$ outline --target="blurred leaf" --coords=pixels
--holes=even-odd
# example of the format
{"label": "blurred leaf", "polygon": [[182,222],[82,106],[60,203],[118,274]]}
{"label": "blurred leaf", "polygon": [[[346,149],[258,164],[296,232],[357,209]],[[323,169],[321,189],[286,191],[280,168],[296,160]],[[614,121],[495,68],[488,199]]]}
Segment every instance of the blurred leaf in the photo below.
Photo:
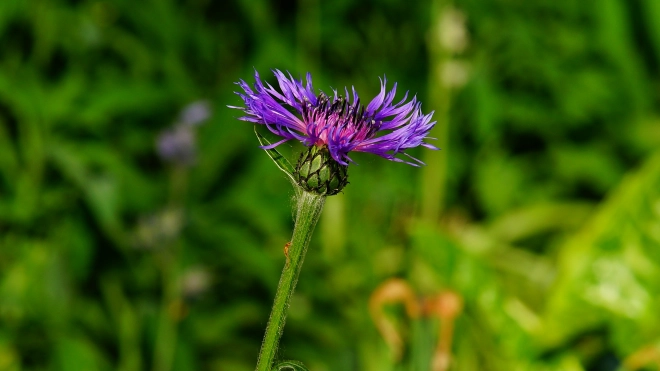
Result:
{"label": "blurred leaf", "polygon": [[581,184],[581,183],[590,185],[594,189],[600,192],[605,192],[614,186],[622,176],[624,171],[620,160],[613,155],[609,149],[603,146],[593,145],[585,146],[556,146],[551,152],[553,159],[554,175],[565,183]]}
{"label": "blurred leaf", "polygon": [[656,153],[647,160],[643,167],[629,175],[619,187],[611,193],[606,202],[585,226],[562,246],[560,253],[558,280],[550,296],[547,317],[549,331],[544,334],[545,341],[556,342],[593,326],[605,326],[611,330],[616,349],[625,354],[630,352],[652,340],[660,330],[660,322],[655,314],[659,306],[660,288],[660,232],[660,155]]}
{"label": "blurred leaf", "polygon": [[552,231],[556,229],[560,230],[565,229],[576,228],[582,225],[593,209],[593,205],[586,203],[563,203],[541,204],[531,205],[524,208],[514,209],[507,213],[499,217],[490,224],[488,234],[504,242],[510,242],[520,240],[541,233]]}
{"label": "blurred leaf", "polygon": [[523,201],[531,193],[523,192],[528,182],[526,179],[529,173],[523,163],[519,159],[509,158],[496,153],[487,157],[481,161],[475,166],[474,183],[477,189],[480,202],[488,213],[492,215],[496,215],[507,209],[520,205]]}
{"label": "blurred leaf", "polygon": [[8,339],[6,333],[0,332],[0,369],[8,371],[18,371],[21,369],[20,364],[20,359],[16,350],[12,345],[11,339]]}
{"label": "blurred leaf", "polygon": [[98,349],[87,340],[81,337],[63,337],[57,341],[55,349],[55,355],[57,360],[58,370],[63,371],[96,370],[102,371],[111,369],[110,365],[102,357]]}
{"label": "blurred leaf", "polygon": [[118,208],[120,204],[117,178],[107,173],[97,173],[91,169],[89,165],[84,162],[85,157],[76,155],[73,149],[63,144],[51,147],[51,155],[55,163],[62,172],[66,176],[85,194],[85,197],[99,224],[111,236],[117,238],[122,238],[116,233],[121,233],[122,229]]}

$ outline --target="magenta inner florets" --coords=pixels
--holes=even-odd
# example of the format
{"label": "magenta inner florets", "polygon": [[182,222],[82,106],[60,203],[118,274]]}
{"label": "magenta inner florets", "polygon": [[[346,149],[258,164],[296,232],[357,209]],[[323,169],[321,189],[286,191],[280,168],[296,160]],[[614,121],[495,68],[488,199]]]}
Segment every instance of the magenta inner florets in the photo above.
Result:
{"label": "magenta inner florets", "polygon": [[341,96],[337,96],[333,98],[329,97],[324,93],[320,93],[317,99],[317,104],[313,105],[309,100],[305,100],[302,109],[302,115],[303,119],[307,124],[307,131],[310,141],[308,145],[315,145],[319,146],[326,145],[335,138],[341,138],[342,141],[361,141],[372,137],[380,129],[380,122],[375,121],[372,117],[365,115],[365,110],[364,106],[360,104],[359,98],[352,103],[347,99]]}

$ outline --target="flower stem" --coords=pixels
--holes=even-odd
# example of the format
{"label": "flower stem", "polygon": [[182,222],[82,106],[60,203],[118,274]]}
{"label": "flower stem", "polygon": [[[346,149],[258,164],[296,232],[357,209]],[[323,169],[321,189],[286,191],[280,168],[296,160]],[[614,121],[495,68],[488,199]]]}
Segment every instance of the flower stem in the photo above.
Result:
{"label": "flower stem", "polygon": [[301,191],[298,192],[295,224],[292,239],[288,251],[287,261],[281,275],[267,327],[257,363],[256,371],[270,371],[276,356],[279,343],[285,323],[290,298],[295,288],[307,248],[315,226],[320,216],[326,197]]}

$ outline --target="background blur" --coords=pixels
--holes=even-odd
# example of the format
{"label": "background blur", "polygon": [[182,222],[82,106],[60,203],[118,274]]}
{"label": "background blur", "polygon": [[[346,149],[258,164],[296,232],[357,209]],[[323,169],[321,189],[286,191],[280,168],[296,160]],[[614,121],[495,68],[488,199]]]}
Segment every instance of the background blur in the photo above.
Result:
{"label": "background blur", "polygon": [[[0,0],[0,370],[215,370],[248,371],[253,369],[292,229],[291,184],[259,147],[251,125],[235,120],[241,113],[225,105],[241,105],[234,82],[241,78],[252,84],[255,70],[272,83],[272,67],[300,76],[310,70],[317,90],[354,85],[365,101],[378,93],[380,75],[417,95],[439,123],[432,134],[442,151],[411,151],[429,164],[419,169],[356,153],[345,193],[329,198],[309,251],[293,301],[281,348],[282,358],[302,360],[310,370],[431,370],[430,360],[451,353],[450,370],[658,370],[660,364],[660,2],[637,0],[448,0],[409,2],[390,0],[338,1],[84,0]],[[411,319],[403,308],[400,292],[413,293],[428,309]],[[295,161],[299,147],[287,144],[279,148]],[[399,291],[382,283],[397,276]],[[397,329],[383,337],[376,326]]]}

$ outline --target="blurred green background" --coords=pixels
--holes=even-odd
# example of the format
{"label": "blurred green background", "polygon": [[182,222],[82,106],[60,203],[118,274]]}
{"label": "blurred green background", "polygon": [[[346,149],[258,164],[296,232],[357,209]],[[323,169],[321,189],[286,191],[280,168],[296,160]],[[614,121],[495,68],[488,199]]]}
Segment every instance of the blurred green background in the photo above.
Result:
{"label": "blurred green background", "polygon": [[[438,123],[432,134],[442,151],[412,150],[429,165],[420,169],[357,153],[344,194],[329,198],[307,256],[282,342],[281,358],[302,360],[311,371],[429,370],[440,337],[451,350],[450,370],[658,370],[660,360],[660,2],[649,0],[446,0],[411,2],[390,0],[338,1],[86,0],[0,0],[0,370],[83,370],[215,370],[248,371],[253,369],[292,229],[292,186],[258,146],[251,124],[235,120],[241,113],[225,106],[241,104],[234,82],[241,78],[252,83],[254,70],[273,83],[271,68],[285,69],[300,77],[310,70],[318,90],[354,85],[364,100],[376,95],[382,75],[422,99],[424,112],[434,110]],[[411,319],[397,303],[378,308],[403,339],[398,350],[390,347],[369,314],[369,297],[384,281],[401,277],[420,300],[450,294],[464,304],[452,315],[433,314]],[[301,147],[287,144],[279,148],[294,160]],[[440,328],[455,330],[443,337]]]}

